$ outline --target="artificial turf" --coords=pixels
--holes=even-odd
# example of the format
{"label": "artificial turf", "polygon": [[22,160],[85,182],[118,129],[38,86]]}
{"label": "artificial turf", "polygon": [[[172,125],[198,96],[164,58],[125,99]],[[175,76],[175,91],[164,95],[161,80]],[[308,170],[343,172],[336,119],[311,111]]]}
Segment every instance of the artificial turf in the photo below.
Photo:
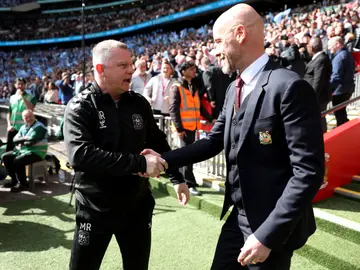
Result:
{"label": "artificial turf", "polygon": [[[67,206],[69,194],[60,196],[43,198],[42,199],[10,202],[0,205],[0,270],[44,269],[59,270],[68,268],[74,225],[74,208]],[[221,198],[222,194],[214,192],[210,189],[202,188],[204,195],[200,197],[192,197],[192,204],[182,208],[173,197],[168,195],[169,191],[173,195],[171,185],[167,186],[163,180],[156,190],[153,180],[153,193],[156,200],[156,206],[154,212],[152,236],[153,240],[149,270],[206,270],[210,268],[218,236],[223,223],[217,216],[222,203]],[[309,240],[305,247],[295,252],[291,269],[296,270],[316,270],[331,269],[335,270],[360,269],[360,233],[326,221],[317,219],[318,230]],[[105,255],[101,269],[109,270],[122,269],[120,251],[113,238]],[[160,192],[160,185],[164,192]]]}

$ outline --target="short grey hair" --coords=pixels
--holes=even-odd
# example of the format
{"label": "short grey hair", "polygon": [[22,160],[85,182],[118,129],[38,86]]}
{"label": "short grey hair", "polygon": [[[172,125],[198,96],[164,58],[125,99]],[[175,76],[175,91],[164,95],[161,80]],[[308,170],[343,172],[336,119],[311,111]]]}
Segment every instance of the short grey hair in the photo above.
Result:
{"label": "short grey hair", "polygon": [[115,48],[119,48],[128,50],[128,46],[124,43],[114,40],[107,40],[100,42],[94,47],[92,52],[93,64],[94,68],[97,64],[105,64],[111,56],[111,50]]}
{"label": "short grey hair", "polygon": [[147,66],[146,65],[146,61],[142,59],[140,59],[135,62],[135,67],[138,68],[143,65]]}
{"label": "short grey hair", "polygon": [[338,42],[341,46],[344,46],[344,40],[343,38],[339,36],[334,36],[336,37],[332,37],[330,40],[330,42],[334,42],[332,43],[334,44]]}

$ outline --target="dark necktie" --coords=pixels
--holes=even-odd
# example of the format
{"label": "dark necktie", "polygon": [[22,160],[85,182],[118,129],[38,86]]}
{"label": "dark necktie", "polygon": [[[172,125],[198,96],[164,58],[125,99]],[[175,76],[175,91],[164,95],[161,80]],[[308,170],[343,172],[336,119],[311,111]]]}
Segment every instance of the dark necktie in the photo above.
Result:
{"label": "dark necktie", "polygon": [[236,81],[236,97],[235,106],[236,112],[239,110],[241,102],[241,94],[242,88],[244,84],[244,82],[241,78],[240,75],[238,75]]}

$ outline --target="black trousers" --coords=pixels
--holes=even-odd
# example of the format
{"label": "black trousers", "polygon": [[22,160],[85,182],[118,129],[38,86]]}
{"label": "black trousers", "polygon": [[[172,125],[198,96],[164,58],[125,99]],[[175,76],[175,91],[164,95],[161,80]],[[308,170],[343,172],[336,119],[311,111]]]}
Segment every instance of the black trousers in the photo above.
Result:
{"label": "black trousers", "polygon": [[[182,173],[182,174],[189,188],[198,186],[197,185],[196,180],[193,171],[193,164],[189,164],[189,165],[183,167],[178,170]],[[196,131],[184,130],[186,135],[181,139],[180,137],[180,146],[183,147],[187,145],[189,145],[195,142],[195,139]]]}
{"label": "black trousers", "polygon": [[232,212],[223,226],[217,245],[214,258],[212,265],[211,270],[236,270],[240,269],[261,270],[286,270],[290,269],[291,259],[294,251],[287,251],[279,252],[271,251],[270,255],[263,263],[251,264],[244,266],[237,262],[237,259],[240,253],[240,250],[243,246],[248,236],[252,234],[247,218],[244,212],[234,207]]}
{"label": "black trousers", "polygon": [[[127,214],[103,213],[93,210],[88,207],[76,202],[76,226],[71,254],[70,265],[70,270],[96,270],[100,269],[102,260],[112,236],[115,235],[118,244],[122,255],[123,267],[124,270],[147,270],[148,268],[151,244],[151,229],[152,215],[155,203],[154,199],[149,190],[149,195],[135,204]],[[120,204],[116,207],[128,207],[124,204]]]}
{"label": "black trousers", "polygon": [[30,153],[23,155],[16,155],[11,151],[9,152],[8,152],[3,155],[3,159],[4,165],[7,171],[11,178],[13,183],[17,183],[19,181],[21,185],[26,185],[26,171],[25,166],[42,160],[42,158],[36,154]]}
{"label": "black trousers", "polygon": [[[337,124],[337,126],[339,126],[349,121],[347,117],[346,107],[344,108],[339,110],[335,112],[334,112]],[[332,100],[333,106],[335,106],[343,102],[348,101],[351,97],[352,93],[346,93],[344,94],[332,96]]]}
{"label": "black trousers", "polygon": [[11,151],[13,150],[15,146],[13,142],[13,138],[15,137],[18,132],[18,131],[14,129],[13,131],[8,131],[7,136],[7,142],[6,151],[9,152],[7,151]]}
{"label": "black trousers", "polygon": [[[327,125],[326,118],[325,116],[323,117],[322,118],[321,122],[323,133],[326,133],[327,131]],[[322,112],[326,110],[327,108],[327,104],[321,104],[319,105],[321,112]]]}

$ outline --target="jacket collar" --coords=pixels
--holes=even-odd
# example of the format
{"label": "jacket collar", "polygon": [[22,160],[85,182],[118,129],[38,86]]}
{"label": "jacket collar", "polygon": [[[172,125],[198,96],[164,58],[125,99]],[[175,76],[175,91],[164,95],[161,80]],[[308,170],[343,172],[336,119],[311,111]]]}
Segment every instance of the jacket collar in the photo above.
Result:
{"label": "jacket collar", "polygon": [[[107,99],[112,100],[111,96],[107,93],[104,93],[101,89],[99,85],[98,85],[96,81],[94,81],[91,86],[93,90],[94,93],[100,97],[103,98]],[[134,95],[134,92],[130,90],[121,94],[119,101],[120,100],[124,98],[128,98],[126,97]]]}
{"label": "jacket collar", "polygon": [[186,88],[187,89],[192,90],[192,92],[195,92],[197,90],[195,85],[194,84],[194,78],[191,83],[192,83],[191,86],[192,86],[191,89],[190,89],[188,81],[186,81],[183,77],[179,77],[178,80],[178,81],[182,87]]}

